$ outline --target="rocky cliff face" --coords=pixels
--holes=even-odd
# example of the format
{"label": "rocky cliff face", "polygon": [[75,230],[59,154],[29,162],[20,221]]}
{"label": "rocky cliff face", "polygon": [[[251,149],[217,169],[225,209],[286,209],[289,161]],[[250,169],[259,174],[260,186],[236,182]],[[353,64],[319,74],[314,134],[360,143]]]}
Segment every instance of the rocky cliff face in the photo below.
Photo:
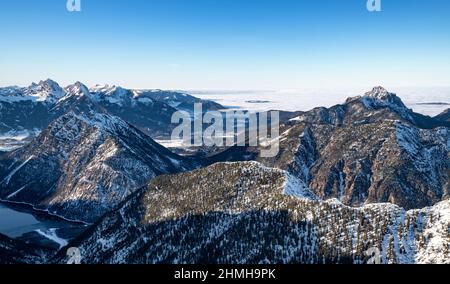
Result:
{"label": "rocky cliff face", "polygon": [[337,198],[346,205],[359,206],[370,203],[389,202],[408,209],[415,209],[430,206],[450,197],[450,129],[445,122],[416,114],[406,108],[398,97],[379,87],[364,96],[350,99],[344,104],[327,109],[321,108],[302,113],[281,125],[280,151],[276,158],[258,158],[258,149],[233,147],[213,158],[215,162],[221,160],[232,161],[254,159],[268,166],[286,170],[301,180],[321,199]]}
{"label": "rocky cliff face", "polygon": [[349,125],[338,127],[327,125],[321,125],[297,126],[305,129],[301,136],[297,152],[292,153],[291,161],[288,165],[288,169],[304,180],[314,192],[322,198],[339,198],[345,205],[360,206],[366,203],[389,202],[407,208],[420,208],[434,204],[449,197],[450,162],[449,149],[449,132],[447,128],[439,128],[432,130],[419,129],[415,126],[397,121],[386,121],[382,122],[357,125]]}
{"label": "rocky cliff face", "polygon": [[[449,240],[448,227],[450,219],[450,205],[447,200],[427,209],[407,211],[391,204],[368,205],[360,208],[346,207],[336,200],[321,202],[297,179],[285,171],[269,168],[257,163],[236,163],[218,164],[188,173],[158,177],[147,186],[134,194],[116,210],[106,215],[103,219],[70,245],[80,247],[83,263],[366,263],[369,259],[367,250],[374,249],[380,251],[380,261],[384,263],[440,263],[449,261]],[[65,256],[61,253],[52,260],[55,262],[66,262]]]}

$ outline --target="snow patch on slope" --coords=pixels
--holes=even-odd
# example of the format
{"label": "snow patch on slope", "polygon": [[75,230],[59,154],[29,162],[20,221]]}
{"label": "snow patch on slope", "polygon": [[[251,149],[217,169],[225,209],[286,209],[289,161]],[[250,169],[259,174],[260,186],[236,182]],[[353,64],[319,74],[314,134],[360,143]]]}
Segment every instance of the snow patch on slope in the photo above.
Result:
{"label": "snow patch on slope", "polygon": [[7,196],[6,199],[9,199],[15,196],[19,193],[26,188],[27,185],[26,185],[22,187],[16,191]]}
{"label": "snow patch on slope", "polygon": [[294,176],[290,174],[286,173],[286,180],[284,186],[284,194],[295,197],[300,199],[315,200],[319,200],[315,194],[311,191],[305,183]]}
{"label": "snow patch on slope", "polygon": [[44,231],[40,229],[36,230],[37,233],[56,243],[62,248],[68,245],[68,241],[59,237],[56,233],[57,228],[51,228],[53,229],[46,230]]}
{"label": "snow patch on slope", "polygon": [[[432,207],[420,210],[419,211],[424,211],[429,215],[424,233],[426,237],[425,243],[426,241],[425,249],[419,251],[416,257],[417,263],[450,263],[450,254],[448,250],[448,246],[450,245],[450,202],[447,200]],[[447,249],[447,254],[445,254],[445,246]]]}

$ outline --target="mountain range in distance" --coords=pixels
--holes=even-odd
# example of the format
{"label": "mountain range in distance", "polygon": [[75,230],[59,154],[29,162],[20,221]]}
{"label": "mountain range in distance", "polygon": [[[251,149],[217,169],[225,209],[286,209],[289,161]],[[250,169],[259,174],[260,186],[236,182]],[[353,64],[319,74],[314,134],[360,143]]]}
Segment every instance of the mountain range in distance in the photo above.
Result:
{"label": "mountain range in distance", "polygon": [[206,110],[223,110],[223,106],[210,101],[202,101],[187,94],[165,91],[140,91],[100,85],[90,89],[79,82],[64,89],[50,79],[26,88],[13,87],[0,89],[0,136],[10,133],[36,132],[13,149],[0,154],[0,200],[17,204],[25,204],[69,220],[85,222],[88,227],[82,234],[70,240],[68,246],[59,250],[44,248],[5,237],[0,238],[1,263],[67,263],[66,251],[68,247],[79,247],[83,263],[363,263],[368,261],[365,252],[373,248],[379,250],[382,263],[449,263],[450,189],[450,122],[447,111],[434,118],[413,112],[395,95],[380,86],[361,96],[350,98],[342,104],[327,108],[320,107],[306,112],[280,112],[280,153],[274,158],[259,157],[258,148],[234,146],[222,149],[206,149],[203,157],[176,154],[155,142],[152,138],[168,137],[172,112],[179,110],[191,110],[195,102],[205,102]]}
{"label": "mountain range in distance", "polygon": [[117,116],[132,124],[140,130],[154,138],[162,137],[169,138],[172,129],[171,118],[172,113],[178,110],[193,111],[194,103],[202,103],[205,111],[225,109],[225,107],[211,101],[204,101],[184,93],[158,90],[131,90],[115,86],[103,85],[98,85],[90,89],[79,82],[63,88],[57,83],[49,79],[23,88],[17,87],[0,88],[0,134],[19,132],[38,132],[43,130],[51,121],[64,114],[81,100],[90,100],[113,115]]}

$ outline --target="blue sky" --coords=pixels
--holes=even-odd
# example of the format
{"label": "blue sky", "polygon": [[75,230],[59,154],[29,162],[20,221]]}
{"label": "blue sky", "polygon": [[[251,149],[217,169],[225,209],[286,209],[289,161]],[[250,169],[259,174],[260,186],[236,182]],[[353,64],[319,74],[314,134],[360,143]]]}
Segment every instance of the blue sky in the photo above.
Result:
{"label": "blue sky", "polygon": [[190,89],[239,89],[276,90],[283,89],[360,87],[369,88],[374,85],[397,86],[450,86],[450,0],[382,0],[382,13],[369,13],[366,8],[366,0],[106,0],[81,0],[82,13],[71,13],[66,10],[66,0],[1,0],[0,5],[0,85],[25,85],[48,77],[67,85],[78,80],[89,84],[108,83],[137,88]]}

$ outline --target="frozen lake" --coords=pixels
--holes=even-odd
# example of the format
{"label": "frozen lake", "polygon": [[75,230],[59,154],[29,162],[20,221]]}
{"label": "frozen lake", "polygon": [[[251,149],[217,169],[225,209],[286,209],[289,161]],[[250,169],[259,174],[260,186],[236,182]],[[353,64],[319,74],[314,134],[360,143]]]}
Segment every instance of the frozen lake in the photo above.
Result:
{"label": "frozen lake", "polygon": [[73,223],[62,220],[58,218],[54,218],[44,213],[38,213],[34,211],[24,209],[20,207],[0,203],[0,233],[9,237],[23,240],[27,242],[38,244],[51,247],[58,248],[65,246],[68,241],[84,230],[84,225]]}

